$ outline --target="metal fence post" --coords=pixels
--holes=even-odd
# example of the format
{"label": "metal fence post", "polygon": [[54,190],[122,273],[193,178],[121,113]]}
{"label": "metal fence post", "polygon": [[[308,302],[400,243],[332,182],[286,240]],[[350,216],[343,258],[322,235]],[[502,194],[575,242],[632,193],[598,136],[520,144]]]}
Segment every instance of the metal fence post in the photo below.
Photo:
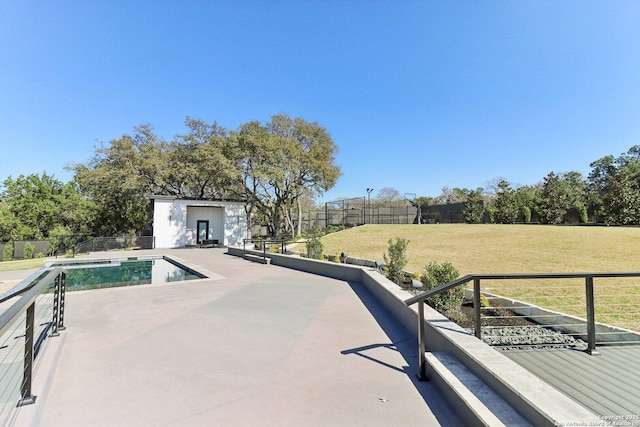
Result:
{"label": "metal fence post", "polygon": [[21,398],[17,405],[19,407],[35,403],[36,397],[32,393],[32,382],[34,353],[34,321],[35,317],[34,313],[35,309],[35,301],[26,309],[25,340],[24,357],[23,378],[21,386]]}
{"label": "metal fence post", "polygon": [[64,321],[65,302],[66,284],[66,272],[62,271],[59,276],[60,280],[59,304],[59,314],[58,318],[59,320],[57,330],[65,330]]}
{"label": "metal fence post", "polygon": [[474,277],[474,293],[473,297],[474,315],[474,321],[475,335],[478,339],[482,340],[481,317],[481,304],[480,279]]}
{"label": "metal fence post", "polygon": [[428,378],[426,374],[426,348],[424,332],[425,334],[424,320],[424,302],[420,301],[418,304],[418,345],[419,367],[418,379],[421,381],[428,381]]}
{"label": "metal fence post", "polygon": [[601,354],[596,350],[596,341],[595,318],[594,290],[593,285],[593,276],[586,276],[585,281],[586,299],[587,321],[587,330],[588,346],[586,352],[591,355],[597,355]]}
{"label": "metal fence post", "polygon": [[52,329],[50,337],[55,337],[60,335],[58,331],[59,317],[60,290],[60,274],[55,279],[54,293],[53,304],[53,310]]}

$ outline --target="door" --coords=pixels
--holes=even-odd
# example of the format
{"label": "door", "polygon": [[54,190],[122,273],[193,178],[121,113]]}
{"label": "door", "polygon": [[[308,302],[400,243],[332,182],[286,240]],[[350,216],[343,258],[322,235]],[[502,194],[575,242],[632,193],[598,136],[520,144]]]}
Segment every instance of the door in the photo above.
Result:
{"label": "door", "polygon": [[209,221],[207,220],[198,220],[197,223],[197,244],[201,244],[203,240],[209,240]]}

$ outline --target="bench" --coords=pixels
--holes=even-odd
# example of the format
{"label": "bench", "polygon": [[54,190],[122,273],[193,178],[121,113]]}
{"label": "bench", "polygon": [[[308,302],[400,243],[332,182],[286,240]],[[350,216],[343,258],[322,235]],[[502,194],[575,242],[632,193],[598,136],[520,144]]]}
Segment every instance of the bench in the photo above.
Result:
{"label": "bench", "polygon": [[205,239],[200,242],[200,246],[201,248],[212,247],[217,247],[219,244],[219,240],[217,239]]}

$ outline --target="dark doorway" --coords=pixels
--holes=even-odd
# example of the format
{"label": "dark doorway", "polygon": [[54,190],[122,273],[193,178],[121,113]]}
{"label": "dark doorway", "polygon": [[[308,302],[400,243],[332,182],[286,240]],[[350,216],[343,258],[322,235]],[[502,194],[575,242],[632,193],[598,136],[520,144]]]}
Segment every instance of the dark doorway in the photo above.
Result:
{"label": "dark doorway", "polygon": [[207,220],[198,220],[197,223],[197,244],[201,244],[204,240],[209,240],[209,221]]}

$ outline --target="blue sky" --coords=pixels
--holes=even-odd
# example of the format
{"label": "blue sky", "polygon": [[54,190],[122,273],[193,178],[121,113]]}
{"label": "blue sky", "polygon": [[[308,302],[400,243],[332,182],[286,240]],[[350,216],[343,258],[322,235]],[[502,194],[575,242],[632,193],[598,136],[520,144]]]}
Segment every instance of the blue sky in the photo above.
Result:
{"label": "blue sky", "polygon": [[248,120],[266,121],[277,112],[318,122],[329,131],[340,150],[336,158],[344,175],[322,200],[366,195],[366,188],[394,187],[401,192],[436,197],[443,187],[483,187],[500,176],[515,184],[535,184],[549,172],[590,171],[589,163],[607,154],[618,155],[640,141],[640,2],[634,1],[231,1],[110,0],[37,2],[2,0],[0,10],[0,179],[44,171],[65,182],[73,177],[63,166],[88,161],[96,145],[132,132],[135,126],[149,122],[165,140],[185,131],[185,116],[213,121],[232,130]]}

